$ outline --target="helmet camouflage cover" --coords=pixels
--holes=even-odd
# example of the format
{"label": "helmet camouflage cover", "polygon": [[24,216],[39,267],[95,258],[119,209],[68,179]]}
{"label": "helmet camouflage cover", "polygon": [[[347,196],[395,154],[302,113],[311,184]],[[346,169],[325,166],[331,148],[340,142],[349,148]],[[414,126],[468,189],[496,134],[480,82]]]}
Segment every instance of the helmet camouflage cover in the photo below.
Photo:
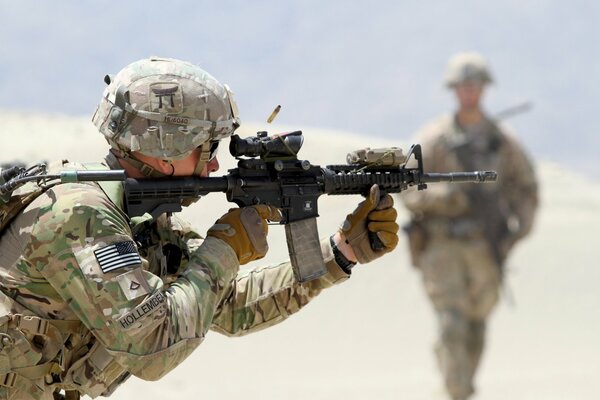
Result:
{"label": "helmet camouflage cover", "polygon": [[93,122],[115,150],[127,155],[135,151],[151,157],[167,160],[182,159],[200,146],[207,151],[212,142],[222,139],[231,135],[240,123],[231,90],[202,69],[188,62],[172,59],[153,57],[132,63],[123,69],[114,77],[107,76],[105,80],[108,85],[93,118]]}
{"label": "helmet camouflage cover", "polygon": [[473,52],[467,52],[465,53],[459,53],[455,55],[449,60],[446,70],[444,82],[447,87],[453,87],[461,83],[468,81],[475,81],[487,84],[493,82],[492,76],[486,61],[480,54]]}

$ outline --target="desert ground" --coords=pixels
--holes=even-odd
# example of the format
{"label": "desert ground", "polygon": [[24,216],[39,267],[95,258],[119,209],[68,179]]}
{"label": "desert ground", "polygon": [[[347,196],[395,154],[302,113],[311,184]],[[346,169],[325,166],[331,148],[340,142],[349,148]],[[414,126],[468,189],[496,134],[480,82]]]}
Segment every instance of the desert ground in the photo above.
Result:
{"label": "desert ground", "polygon": [[[325,292],[300,312],[278,326],[241,338],[229,338],[211,332],[193,355],[161,381],[148,383],[133,377],[113,394],[114,399],[341,399],[398,399],[419,400],[445,398],[432,350],[437,328],[432,311],[422,288],[419,273],[409,264],[406,242],[403,238],[395,253],[370,264],[356,267],[350,280]],[[476,400],[533,399],[600,399],[600,267],[600,182],[588,180],[565,165],[536,159],[537,170],[541,183],[541,205],[532,235],[518,246],[509,259],[504,295],[489,325],[487,349],[478,375]],[[0,162],[68,159],[82,161],[99,161],[109,147],[87,118],[0,111]],[[323,165],[343,162],[348,151],[367,146],[374,147],[406,144],[349,133],[304,126],[305,142],[301,155],[315,164]],[[361,197],[321,197],[319,227],[322,236],[331,234]],[[186,210],[183,214],[202,232],[232,205],[225,203],[223,194],[211,194]],[[261,263],[276,262],[287,256],[284,233],[280,227],[272,227],[269,237],[271,252]],[[247,124],[240,130],[242,137],[263,129],[275,133],[299,128],[262,124]],[[235,163],[223,145],[219,154],[223,173]],[[407,213],[399,206],[400,222],[407,219]]]}

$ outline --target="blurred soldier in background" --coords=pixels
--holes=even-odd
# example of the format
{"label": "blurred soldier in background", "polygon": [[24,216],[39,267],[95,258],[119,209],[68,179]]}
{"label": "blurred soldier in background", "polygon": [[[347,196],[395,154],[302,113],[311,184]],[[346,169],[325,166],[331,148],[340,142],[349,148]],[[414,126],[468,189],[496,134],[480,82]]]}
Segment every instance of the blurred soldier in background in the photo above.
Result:
{"label": "blurred soldier in background", "polygon": [[458,170],[497,170],[499,175],[497,184],[481,185],[466,184],[460,185],[440,184],[431,186],[427,191],[409,191],[402,198],[411,213],[411,222],[406,229],[409,235],[413,263],[422,272],[425,289],[436,311],[440,328],[440,335],[435,351],[448,393],[453,400],[468,399],[474,392],[473,379],[483,351],[486,320],[498,300],[505,259],[514,244],[530,232],[538,202],[537,183],[531,162],[515,139],[507,133],[506,129],[482,110],[481,101],[486,86],[492,82],[492,76],[484,59],[477,53],[460,53],[451,58],[447,67],[445,83],[455,94],[458,104],[458,111],[452,115],[446,115],[427,125],[419,135],[417,142],[422,144],[426,172],[446,172]]}

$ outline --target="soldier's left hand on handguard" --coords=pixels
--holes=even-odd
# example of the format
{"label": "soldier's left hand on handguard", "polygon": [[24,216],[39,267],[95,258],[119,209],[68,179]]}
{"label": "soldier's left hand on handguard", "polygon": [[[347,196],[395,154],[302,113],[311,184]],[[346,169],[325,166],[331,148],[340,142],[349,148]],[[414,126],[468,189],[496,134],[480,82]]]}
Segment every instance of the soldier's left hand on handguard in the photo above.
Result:
{"label": "soldier's left hand on handguard", "polygon": [[[354,254],[346,255],[348,259],[355,259],[360,263],[368,263],[395,249],[398,243],[398,235],[399,227],[396,222],[397,212],[393,205],[393,198],[388,194],[381,198],[379,187],[375,185],[370,188],[369,196],[357,206],[353,213],[348,214],[339,231],[342,240],[349,245],[350,249]],[[379,242],[376,246],[374,240]]]}

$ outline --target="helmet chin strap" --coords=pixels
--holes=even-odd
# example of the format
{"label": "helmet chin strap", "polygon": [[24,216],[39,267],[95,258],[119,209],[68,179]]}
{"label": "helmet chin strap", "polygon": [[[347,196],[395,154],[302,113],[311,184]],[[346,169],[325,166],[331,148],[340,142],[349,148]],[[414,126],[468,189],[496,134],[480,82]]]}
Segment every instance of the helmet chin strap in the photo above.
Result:
{"label": "helmet chin strap", "polygon": [[[120,169],[122,168],[117,159],[122,159],[142,173],[146,177],[163,177],[172,176],[174,172],[174,166],[171,174],[166,174],[159,171],[130,154],[118,149],[112,148],[105,158],[106,161],[109,166],[114,169]],[[193,175],[200,176],[205,167],[210,161],[210,151],[211,145],[210,141],[207,141],[198,147],[201,148],[201,153],[197,164],[193,172]]]}
{"label": "helmet chin strap", "polygon": [[170,176],[169,174],[165,174],[157,170],[151,166],[135,158],[130,154],[117,150],[113,148],[109,152],[105,159],[110,167],[120,169],[122,168],[118,161],[119,158],[124,160],[142,173],[146,177],[163,177]]}
{"label": "helmet chin strap", "polygon": [[[210,150],[211,146],[210,141],[207,141],[200,146],[201,150],[201,154],[197,164],[194,170],[193,175],[200,176],[205,167],[210,161]],[[196,202],[201,198],[198,197],[196,198],[192,198],[181,201],[182,206],[186,207]]]}
{"label": "helmet chin strap", "polygon": [[197,164],[194,170],[193,175],[200,176],[200,175],[210,160],[210,151],[211,145],[210,141],[206,141],[200,146],[201,150],[201,153]]}

